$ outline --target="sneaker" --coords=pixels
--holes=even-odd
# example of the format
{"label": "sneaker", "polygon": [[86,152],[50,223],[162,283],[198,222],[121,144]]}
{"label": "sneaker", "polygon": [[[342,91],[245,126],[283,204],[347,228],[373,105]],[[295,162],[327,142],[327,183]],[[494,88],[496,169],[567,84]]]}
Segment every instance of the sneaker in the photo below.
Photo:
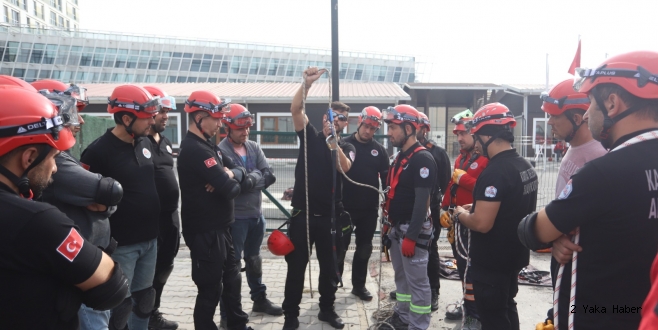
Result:
{"label": "sneaker", "polygon": [[372,294],[364,287],[362,288],[353,288],[351,292],[351,294],[352,294],[358,297],[362,300],[365,301],[371,301],[373,298]]}
{"label": "sneaker", "polygon": [[461,320],[463,316],[463,313],[461,304],[457,303],[453,304],[449,304],[447,307],[446,312],[446,316],[445,318],[449,320]]}
{"label": "sneaker", "polygon": [[285,319],[285,321],[283,326],[283,330],[295,330],[299,328],[299,322],[297,317],[286,316]]}
{"label": "sneaker", "polygon": [[407,330],[409,325],[405,323],[400,319],[399,314],[394,312],[392,316],[386,319],[380,324],[379,329],[384,330]]}
{"label": "sneaker", "polygon": [[482,326],[479,320],[471,316],[467,315],[465,319],[464,325],[461,330],[481,330]]}
{"label": "sneaker", "polygon": [[148,328],[150,330],[173,330],[178,329],[178,323],[173,321],[168,320],[163,317],[163,314],[157,310],[153,311],[149,319]]}
{"label": "sneaker", "polygon": [[320,311],[318,315],[318,320],[326,322],[334,328],[339,329],[343,329],[345,325],[344,324],[342,320],[333,309],[325,311]]}
{"label": "sneaker", "polygon": [[390,297],[390,299],[395,300],[396,300],[396,291],[394,290],[395,291],[391,291],[389,295]]}
{"label": "sneaker", "polygon": [[270,300],[266,298],[266,294],[262,294],[253,302],[252,311],[255,312],[259,312],[275,316],[279,316],[283,314],[282,308],[273,304]]}
{"label": "sneaker", "polygon": [[432,290],[431,297],[431,311],[433,312],[438,310],[439,308],[438,303],[439,305],[439,293],[437,288],[436,290]]}

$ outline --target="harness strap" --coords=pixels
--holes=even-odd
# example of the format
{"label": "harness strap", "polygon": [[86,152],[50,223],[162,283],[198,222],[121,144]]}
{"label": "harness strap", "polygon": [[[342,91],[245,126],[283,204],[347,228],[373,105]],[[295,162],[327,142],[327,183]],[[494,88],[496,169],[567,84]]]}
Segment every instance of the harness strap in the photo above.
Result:
{"label": "harness strap", "polygon": [[[418,146],[408,155],[400,160],[401,152],[397,155],[389,171],[387,178],[387,184],[390,188],[386,196],[386,200],[384,204],[384,212],[388,215],[390,205],[390,201],[394,198],[396,189],[399,179],[401,173],[413,155],[418,152],[422,150],[426,150],[426,148],[422,146]],[[397,171],[394,170],[397,168]]]}

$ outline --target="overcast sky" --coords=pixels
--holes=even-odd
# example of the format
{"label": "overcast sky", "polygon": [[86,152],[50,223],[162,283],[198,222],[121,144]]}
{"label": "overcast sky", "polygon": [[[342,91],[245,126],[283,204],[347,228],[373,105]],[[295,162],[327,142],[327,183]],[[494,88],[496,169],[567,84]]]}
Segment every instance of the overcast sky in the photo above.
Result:
{"label": "overcast sky", "polygon": [[[541,83],[546,81],[546,54],[549,53],[550,81],[552,85],[570,76],[566,73],[575,54],[579,34],[582,39],[582,67],[596,67],[606,56],[641,49],[658,51],[658,34],[654,22],[658,7],[657,0],[554,0],[548,1],[526,0],[452,0],[339,0],[339,31],[340,49],[416,56],[418,62],[427,63],[425,81],[444,82]],[[330,0],[114,0],[110,1],[80,0],[80,28],[85,29],[274,44],[280,44],[331,49]]]}

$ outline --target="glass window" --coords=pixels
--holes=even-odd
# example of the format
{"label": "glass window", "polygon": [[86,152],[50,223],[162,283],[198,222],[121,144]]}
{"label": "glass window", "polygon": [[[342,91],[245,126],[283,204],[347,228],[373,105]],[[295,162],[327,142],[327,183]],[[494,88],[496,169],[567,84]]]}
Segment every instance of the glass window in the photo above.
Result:
{"label": "glass window", "polygon": [[138,56],[130,56],[128,59],[126,68],[136,68],[138,59]]}
{"label": "glass window", "polygon": [[192,53],[183,53],[183,58],[192,58]]}
{"label": "glass window", "polygon": [[[260,130],[268,132],[294,132],[294,128],[291,115],[285,116],[261,116]],[[260,136],[260,143],[263,144],[297,144],[297,135],[275,135],[264,134]]]}
{"label": "glass window", "polygon": [[115,61],[116,57],[117,56],[108,54],[105,56],[104,63],[103,67],[112,67],[115,65]]}
{"label": "glass window", "polygon": [[[127,62],[127,56],[125,55],[118,55],[114,66],[116,68],[125,68],[125,66]],[[113,80],[114,82],[114,79]]]}
{"label": "glass window", "polygon": [[250,57],[243,57],[242,60],[239,72],[241,74],[247,74],[248,72]]}
{"label": "glass window", "polygon": [[87,79],[88,73],[86,72],[78,72],[76,76],[76,82],[83,82]]}
{"label": "glass window", "polygon": [[[40,64],[44,56],[43,44],[35,44],[31,55],[30,62],[31,63],[33,63]],[[39,45],[41,46],[36,46]]]}
{"label": "glass window", "polygon": [[180,114],[175,114],[169,113],[167,124],[164,131],[159,133],[166,137],[171,141],[174,146],[180,143],[179,134],[178,136],[179,128],[179,122]]}
{"label": "glass window", "polygon": [[174,58],[176,57],[172,58],[171,63],[169,69],[171,71],[178,71],[178,70],[180,66],[180,61],[182,61],[178,58]]}
{"label": "glass window", "polygon": [[162,75],[158,75],[156,79],[156,82],[159,83],[164,83],[166,80],[166,76]]}
{"label": "glass window", "polygon": [[51,71],[52,70],[44,70],[42,69],[39,74],[39,79],[50,79]]}
{"label": "glass window", "polygon": [[185,83],[187,78],[186,76],[178,76],[175,82],[180,83]]}
{"label": "glass window", "polygon": [[139,69],[146,69],[147,67],[149,58],[144,56],[141,56],[139,59],[139,61],[137,67]]}
{"label": "glass window", "polygon": [[132,74],[126,74],[125,77],[124,82],[129,83],[133,82],[134,78],[134,75]]}
{"label": "glass window", "polygon": [[123,82],[124,76],[123,74],[118,73],[114,73],[113,75],[112,73],[112,77],[111,81],[114,82]]}
{"label": "glass window", "polygon": [[237,73],[239,72],[240,64],[242,57],[238,56],[234,56],[231,61],[231,68],[230,72],[233,73]]}
{"label": "glass window", "polygon": [[57,16],[54,12],[50,12],[50,24],[53,26],[57,26]]}
{"label": "glass window", "polygon": [[27,70],[27,73],[24,79],[25,81],[30,82],[37,80],[38,72],[38,70],[36,69],[31,69]]}
{"label": "glass window", "polygon": [[268,71],[268,75],[272,76],[276,75],[277,72],[279,59],[272,59],[270,62],[269,70]]}
{"label": "glass window", "polygon": [[208,81],[208,83],[217,83],[217,78],[209,78]]}
{"label": "glass window", "polygon": [[148,69],[152,70],[156,70],[158,69],[159,59],[158,57],[152,57],[149,62],[148,67]]}
{"label": "glass window", "polygon": [[12,10],[11,11],[11,19],[9,23],[12,25],[20,25],[20,16],[19,12]]}
{"label": "glass window", "polygon": [[207,80],[207,78],[203,77],[199,77],[197,81],[199,83],[205,83]]}
{"label": "glass window", "polygon": [[195,83],[197,82],[197,78],[195,77],[188,77],[187,82],[190,83]]}
{"label": "glass window", "polygon": [[194,59],[196,60],[192,60],[190,68],[191,73],[192,72],[197,72],[200,70],[201,64],[202,61],[198,59]]}
{"label": "glass window", "polygon": [[[210,70],[211,65],[212,61],[208,60],[203,60],[201,63],[200,71],[203,72],[209,72]],[[217,72],[216,70],[215,72]]]}
{"label": "glass window", "polygon": [[62,71],[58,70],[53,70],[52,74],[51,79],[60,80],[62,76]]}
{"label": "glass window", "polygon": [[103,72],[101,75],[100,82],[104,82],[105,83],[110,82],[111,79],[110,78],[111,74],[108,72]]}
{"label": "glass window", "polygon": [[80,60],[80,66],[90,66],[92,61],[92,54],[90,53],[83,53]]}
{"label": "glass window", "polygon": [[105,54],[101,53],[97,53],[99,52],[97,51],[93,58],[92,66],[96,67],[100,67],[103,65],[103,61]]}
{"label": "glass window", "polygon": [[15,68],[13,72],[13,76],[19,78],[23,79],[25,74],[25,71],[27,70],[23,69]]}
{"label": "glass window", "polygon": [[191,60],[189,59],[183,59],[182,61],[181,59],[181,64],[179,72],[180,71],[188,71],[190,70]]}
{"label": "glass window", "polygon": [[222,61],[221,66],[220,74],[221,73],[228,73],[228,61]]}

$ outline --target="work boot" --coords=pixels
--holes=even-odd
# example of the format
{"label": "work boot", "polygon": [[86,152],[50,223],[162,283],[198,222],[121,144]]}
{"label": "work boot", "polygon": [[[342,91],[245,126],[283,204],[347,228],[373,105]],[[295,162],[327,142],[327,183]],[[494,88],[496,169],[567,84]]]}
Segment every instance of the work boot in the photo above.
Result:
{"label": "work boot", "polygon": [[344,324],[342,320],[333,309],[325,311],[320,311],[318,315],[318,320],[326,322],[333,327],[337,329],[342,329],[344,328]]}
{"label": "work boot", "polygon": [[162,313],[157,309],[152,312],[149,320],[148,327],[149,330],[173,330],[178,329],[178,323],[173,321],[168,320],[164,318]]}
{"label": "work boot", "polygon": [[394,290],[395,291],[391,291],[389,295],[391,297],[389,298],[393,300],[397,300],[396,297],[396,291]]}
{"label": "work boot", "polygon": [[431,298],[431,311],[437,311],[439,308],[438,303],[439,305],[439,290],[437,289],[432,289]]}
{"label": "work boot", "polygon": [[370,301],[374,298],[373,297],[369,291],[364,287],[360,288],[353,288],[351,292],[354,295],[360,298],[361,300],[366,301]]}
{"label": "work boot", "polygon": [[[461,320],[463,316],[463,313],[461,304],[457,303],[458,304],[451,304],[447,306],[446,314],[445,318],[449,320]],[[452,309],[449,307],[453,307]]]}
{"label": "work boot", "polygon": [[282,308],[273,304],[270,300],[266,298],[266,293],[262,293],[253,303],[252,310],[254,312],[259,312],[269,314],[267,315],[279,316],[283,314]]}
{"label": "work boot", "polygon": [[[380,325],[379,329],[384,330],[407,330],[409,325],[405,323],[400,319],[399,314],[394,312],[392,316],[384,320],[383,322],[386,322]],[[393,328],[390,327],[392,326]]]}
{"label": "work boot", "polygon": [[465,319],[464,325],[461,330],[481,330],[482,326],[479,320],[469,315],[467,315]]}
{"label": "work boot", "polygon": [[298,329],[299,325],[299,322],[297,317],[287,316],[286,315],[285,320],[283,327],[283,330],[294,330]]}

